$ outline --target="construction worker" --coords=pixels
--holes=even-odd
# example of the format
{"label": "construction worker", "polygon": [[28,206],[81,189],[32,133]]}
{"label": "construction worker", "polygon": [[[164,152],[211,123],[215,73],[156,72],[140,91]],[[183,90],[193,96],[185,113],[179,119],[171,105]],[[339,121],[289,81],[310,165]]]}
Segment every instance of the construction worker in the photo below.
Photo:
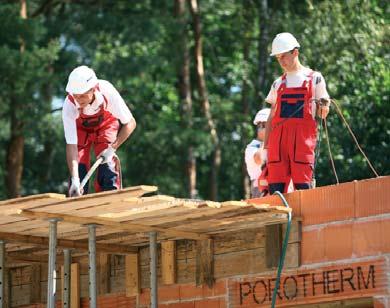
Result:
{"label": "construction worker", "polygon": [[251,141],[247,146],[245,152],[245,160],[248,174],[250,178],[251,184],[251,198],[261,197],[261,192],[258,187],[258,179],[261,173],[262,159],[263,143],[265,135],[265,126],[270,113],[270,108],[265,108],[259,111],[258,111],[254,119],[253,123],[256,127],[256,138]]}
{"label": "construction worker", "polygon": [[90,167],[90,151],[93,146],[96,157],[103,157],[103,162],[98,166],[95,183],[95,191],[115,190],[121,187],[119,160],[115,153],[118,148],[132,133],[136,126],[136,122],[132,114],[119,93],[110,82],[97,79],[95,72],[87,66],[78,66],[70,74],[66,88],[67,96],[64,102],[62,115],[66,142],[66,156],[71,178],[69,188],[69,196],[73,197],[88,193],[88,182],[84,189],[80,188],[80,181],[87,173]]}
{"label": "construction worker", "polygon": [[317,126],[315,116],[325,119],[329,112],[329,97],[324,78],[320,73],[302,65],[299,60],[299,43],[291,33],[278,33],[272,43],[272,55],[276,58],[283,71],[282,76],[275,80],[265,101],[271,105],[271,113],[266,126],[265,143],[262,160],[267,161],[268,171],[268,181],[270,193],[277,191],[286,192],[288,183],[291,179],[296,190],[311,188],[317,136]]}

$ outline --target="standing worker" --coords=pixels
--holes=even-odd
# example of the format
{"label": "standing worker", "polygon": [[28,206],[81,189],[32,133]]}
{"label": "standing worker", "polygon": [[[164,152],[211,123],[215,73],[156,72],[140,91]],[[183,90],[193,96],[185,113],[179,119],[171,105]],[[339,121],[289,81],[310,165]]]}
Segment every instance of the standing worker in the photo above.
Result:
{"label": "standing worker", "polygon": [[329,112],[329,97],[324,78],[320,73],[303,66],[299,60],[299,43],[291,33],[280,33],[273,39],[271,56],[275,56],[284,73],[274,82],[265,101],[271,104],[271,113],[266,125],[265,142],[265,151],[263,151],[263,159],[267,161],[268,171],[268,179],[270,195],[277,191],[286,192],[286,185],[291,179],[296,190],[311,189],[317,137],[317,125],[315,116],[325,119]]}
{"label": "standing worker", "polygon": [[121,183],[119,159],[114,153],[119,147],[132,133],[136,126],[136,122],[132,114],[119,93],[110,82],[97,79],[95,72],[87,66],[79,66],[70,73],[66,88],[67,96],[64,102],[62,115],[66,142],[66,158],[71,178],[69,189],[69,196],[73,197],[88,193],[88,182],[84,189],[80,188],[80,181],[87,173],[90,167],[90,151],[93,145],[95,157],[102,157],[104,161],[98,166],[95,184],[95,191],[115,190],[121,188]]}
{"label": "standing worker", "polygon": [[265,136],[265,129],[266,123],[270,113],[270,108],[264,108],[257,113],[252,124],[256,125],[256,138],[251,141],[247,146],[245,152],[245,160],[248,174],[250,178],[251,184],[251,198],[256,198],[261,197],[261,193],[258,187],[258,180],[261,173],[262,159],[263,143]]}

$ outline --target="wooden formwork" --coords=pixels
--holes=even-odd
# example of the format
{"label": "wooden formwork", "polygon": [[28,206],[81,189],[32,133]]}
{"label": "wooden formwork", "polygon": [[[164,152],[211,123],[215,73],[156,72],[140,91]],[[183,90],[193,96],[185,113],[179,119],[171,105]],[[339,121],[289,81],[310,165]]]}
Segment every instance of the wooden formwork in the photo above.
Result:
{"label": "wooden formwork", "polygon": [[48,219],[55,218],[62,219],[58,224],[58,248],[73,248],[75,255],[85,252],[88,247],[88,231],[85,225],[90,224],[97,224],[97,251],[119,254],[130,254],[138,251],[138,247],[148,245],[148,231],[158,231],[158,241],[175,240],[180,239],[207,240],[220,233],[257,228],[264,225],[286,223],[289,210],[282,206],[270,206],[266,204],[255,204],[239,201],[214,202],[210,201],[182,199],[164,195],[144,196],[157,191],[157,187],[151,186],[136,186],[117,191],[112,191],[87,195],[76,198],[67,198],[63,195],[50,193],[0,201],[0,238],[6,241],[6,248],[8,255],[8,263],[18,260],[36,262],[43,262],[47,256],[47,251],[49,228]]}

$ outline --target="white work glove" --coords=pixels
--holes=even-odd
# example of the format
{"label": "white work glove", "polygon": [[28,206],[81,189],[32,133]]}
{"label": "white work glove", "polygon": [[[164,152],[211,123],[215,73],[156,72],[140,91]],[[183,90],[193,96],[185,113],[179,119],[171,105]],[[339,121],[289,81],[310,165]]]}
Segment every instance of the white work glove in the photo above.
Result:
{"label": "white work glove", "polygon": [[69,190],[69,197],[74,197],[81,196],[82,194],[82,192],[80,188],[80,179],[77,177],[72,177],[71,180],[71,184]]}
{"label": "white work glove", "polygon": [[99,157],[99,158],[102,157],[103,159],[102,163],[101,164],[107,163],[112,161],[112,159],[115,154],[115,149],[112,147],[110,146],[102,152]]}
{"label": "white work glove", "polygon": [[261,156],[262,164],[266,164],[268,160],[268,150],[266,149],[262,149],[261,154]]}

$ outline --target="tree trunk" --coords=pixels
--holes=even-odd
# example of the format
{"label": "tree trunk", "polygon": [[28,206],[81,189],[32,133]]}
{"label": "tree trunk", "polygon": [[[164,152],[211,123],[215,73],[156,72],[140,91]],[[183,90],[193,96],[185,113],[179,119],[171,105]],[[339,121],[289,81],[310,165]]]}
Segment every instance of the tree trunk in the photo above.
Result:
{"label": "tree trunk", "polygon": [[[248,8],[252,7],[252,0],[244,0],[242,8],[243,16],[244,33],[243,40],[243,62],[244,68],[243,72],[242,89],[242,95],[241,99],[242,105],[243,119],[249,119],[250,109],[249,94],[250,89],[249,82],[250,78],[249,61],[249,54],[251,42],[251,31],[253,23],[253,16]],[[242,157],[241,169],[242,179],[242,184],[244,195],[246,199],[250,198],[250,180],[247,171],[244,154]],[[244,127],[248,124],[245,122],[241,124],[243,125],[242,147],[244,150],[248,143],[250,138],[246,132],[248,131]]]}
{"label": "tree trunk", "polygon": [[[10,139],[8,144],[6,156],[5,179],[5,184],[8,198],[12,198],[20,196],[20,191],[23,168],[24,150],[24,143],[25,141],[23,133],[24,122],[18,116],[19,105],[17,99],[13,99],[11,104],[12,106],[10,113]],[[20,0],[21,7],[20,8],[20,17],[23,19],[27,19],[27,5],[26,0]],[[20,43],[20,52],[23,53],[25,49],[25,43],[21,38]]]}
{"label": "tree trunk", "polygon": [[[185,13],[186,0],[175,0],[175,15],[178,20],[180,26],[179,33],[179,47],[180,51],[179,55],[180,63],[178,67],[178,88],[182,109],[182,117],[184,130],[191,131],[193,126],[192,101],[191,94],[190,71],[190,57],[187,42],[187,31]],[[192,142],[189,137],[186,141],[187,148],[186,151],[186,163],[185,170],[187,181],[187,193],[189,198],[193,199],[197,197],[196,182],[196,159],[194,153],[194,148],[191,143]]]}
{"label": "tree trunk", "polygon": [[21,181],[23,169],[24,147],[23,122],[17,119],[16,108],[11,109],[11,121],[10,125],[11,129],[10,140],[7,148],[6,161],[6,167],[5,180],[7,192],[7,196],[10,198],[14,198],[20,196],[20,191]]}
{"label": "tree trunk", "polygon": [[258,71],[257,94],[257,99],[263,106],[264,102],[265,96],[264,90],[266,78],[267,60],[268,62],[269,56],[267,46],[269,42],[269,15],[268,0],[259,0],[259,8],[258,6],[259,14],[259,28],[258,51]]}
{"label": "tree trunk", "polygon": [[188,0],[190,5],[193,22],[192,24],[193,28],[195,44],[195,57],[197,81],[197,85],[202,108],[205,115],[213,146],[212,165],[211,170],[210,197],[211,200],[218,200],[218,176],[221,163],[221,152],[220,143],[215,123],[211,113],[205,78],[202,49],[202,39],[200,15],[197,0]]}

